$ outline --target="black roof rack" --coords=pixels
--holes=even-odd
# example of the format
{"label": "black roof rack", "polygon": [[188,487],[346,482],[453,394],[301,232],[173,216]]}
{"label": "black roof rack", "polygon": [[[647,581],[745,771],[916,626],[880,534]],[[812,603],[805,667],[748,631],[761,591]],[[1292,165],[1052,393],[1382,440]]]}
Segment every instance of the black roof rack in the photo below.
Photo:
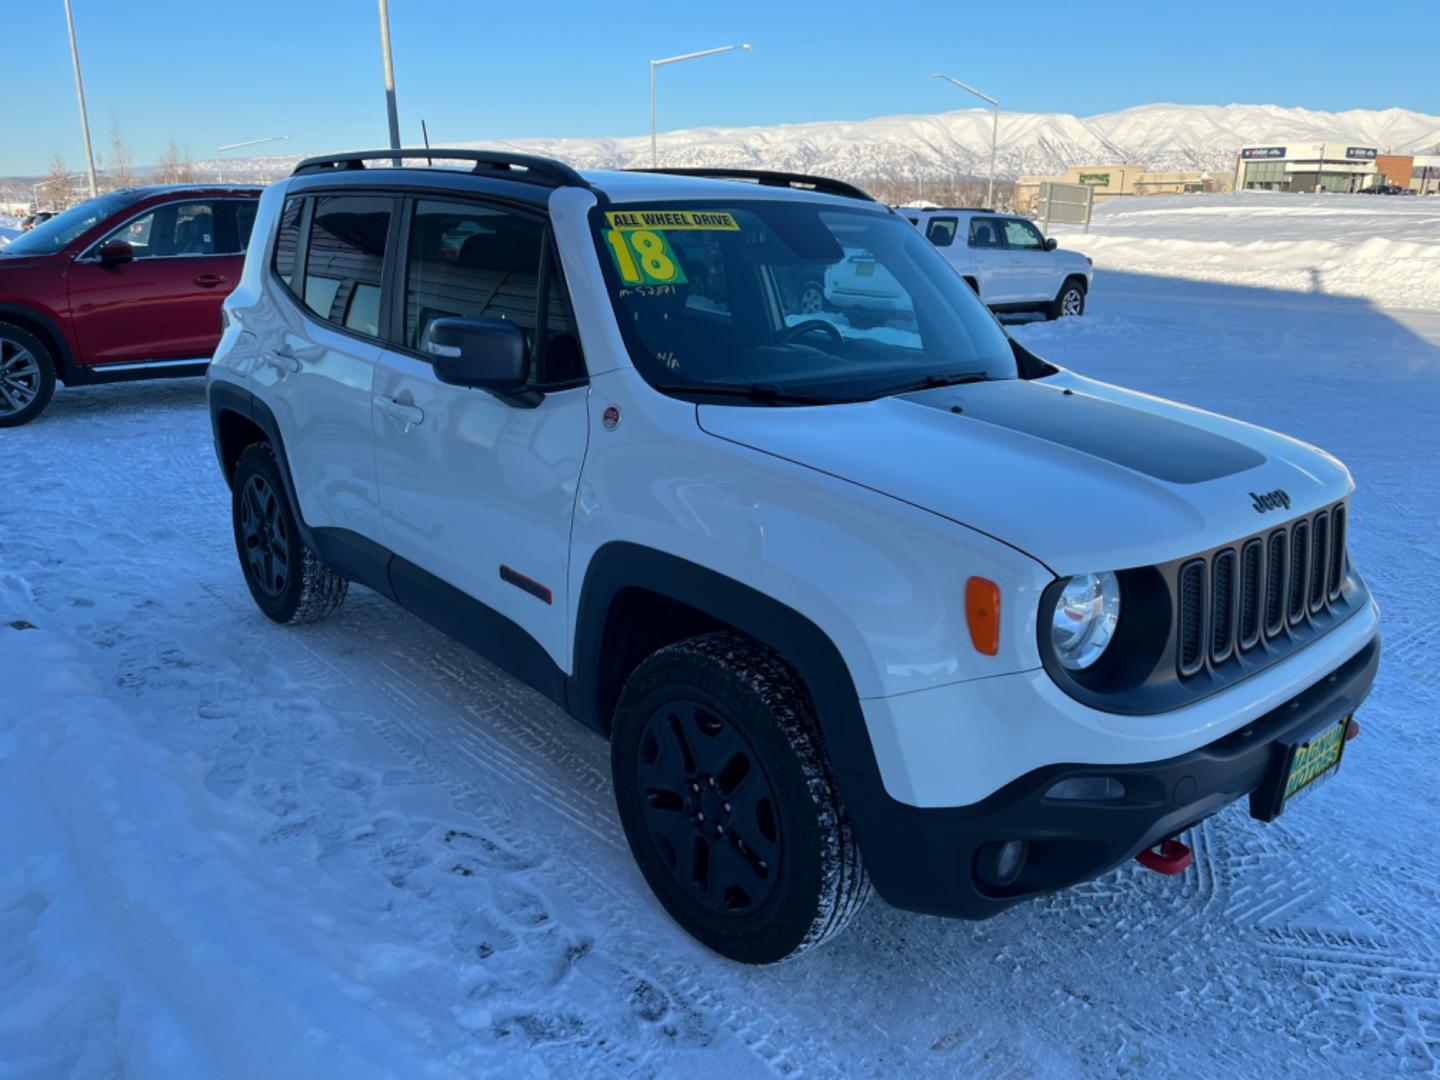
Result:
{"label": "black roof rack", "polygon": [[897,211],[926,212],[934,213],[943,212],[949,213],[964,212],[973,212],[996,213],[994,209],[989,207],[975,206],[947,207],[933,206],[919,207],[898,205],[894,207]]}
{"label": "black roof rack", "polygon": [[786,187],[813,190],[817,192],[874,202],[873,197],[857,186],[831,178],[787,172],[738,168],[675,167],[671,168],[638,168],[624,170],[632,172],[664,174],[709,178],[730,179],[755,182],[763,186]]}
{"label": "black roof rack", "polygon": [[437,147],[357,151],[306,158],[298,163],[291,175],[296,176],[332,171],[347,171],[365,169],[367,161],[385,161],[398,165],[406,159],[425,159],[427,167],[434,167],[435,160],[474,162],[472,173],[481,174],[493,172],[515,173],[505,178],[562,186],[591,187],[589,183],[569,165],[551,158],[504,151],[442,148]]}

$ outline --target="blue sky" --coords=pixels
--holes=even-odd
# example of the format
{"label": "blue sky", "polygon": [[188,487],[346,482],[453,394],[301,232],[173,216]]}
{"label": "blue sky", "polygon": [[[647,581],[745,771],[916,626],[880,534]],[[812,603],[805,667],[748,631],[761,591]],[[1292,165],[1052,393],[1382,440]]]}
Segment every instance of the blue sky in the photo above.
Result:
{"label": "blue sky", "polygon": [[[1328,110],[1399,107],[1440,114],[1440,80],[1433,76],[1440,17],[1433,0],[1391,0],[1368,4],[1231,2],[1105,3],[818,3],[807,0],[731,0],[725,4],[536,2],[500,4],[477,0],[390,0],[403,140],[418,144],[423,116],[435,142],[537,136],[638,134],[647,130],[647,60],[747,40],[755,50],[670,67],[660,72],[660,128],[862,118],[904,112],[938,112],[975,103],[928,75],[944,70],[1000,98],[1006,109],[1094,114],[1152,102],[1278,104]],[[73,0],[94,138],[103,150],[114,118],[139,164],[156,161],[171,136],[197,158],[213,157],[216,145],[275,135],[292,136],[280,153],[385,145],[387,137],[374,0],[242,0],[224,5],[173,0]],[[8,0],[0,17],[1,175],[44,172],[56,150],[77,170],[82,152],[61,0]]]}

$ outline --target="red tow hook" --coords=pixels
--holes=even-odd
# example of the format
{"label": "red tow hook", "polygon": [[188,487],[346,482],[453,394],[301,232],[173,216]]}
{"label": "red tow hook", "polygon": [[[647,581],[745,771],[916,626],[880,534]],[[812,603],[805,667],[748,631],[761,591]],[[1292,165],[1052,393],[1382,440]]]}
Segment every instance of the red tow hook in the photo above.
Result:
{"label": "red tow hook", "polygon": [[1352,717],[1347,727],[1345,734],[1345,741],[1347,742],[1358,736],[1360,732],[1360,726],[1357,720]]}
{"label": "red tow hook", "polygon": [[1149,848],[1137,854],[1136,859],[1140,864],[1148,869],[1164,875],[1176,875],[1188,868],[1193,863],[1193,852],[1187,845],[1173,838],[1163,841],[1157,848]]}

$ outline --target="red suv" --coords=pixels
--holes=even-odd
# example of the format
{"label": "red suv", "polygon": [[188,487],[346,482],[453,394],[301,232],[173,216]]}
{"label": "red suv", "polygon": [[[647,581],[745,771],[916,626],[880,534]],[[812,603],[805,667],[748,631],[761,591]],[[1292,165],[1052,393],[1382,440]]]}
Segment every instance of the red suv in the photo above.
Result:
{"label": "red suv", "polygon": [[134,379],[202,374],[221,335],[221,303],[239,278],[261,191],[252,187],[184,185],[127,189],[100,195],[61,213],[0,247],[0,427],[21,425],[37,416],[48,403],[57,380],[69,386]]}

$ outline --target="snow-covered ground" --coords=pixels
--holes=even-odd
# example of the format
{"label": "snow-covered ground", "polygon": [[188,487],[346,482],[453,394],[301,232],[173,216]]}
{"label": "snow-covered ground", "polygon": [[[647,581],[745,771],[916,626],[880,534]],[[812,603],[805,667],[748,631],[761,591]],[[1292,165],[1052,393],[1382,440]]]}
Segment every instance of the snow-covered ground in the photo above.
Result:
{"label": "snow-covered ground", "polygon": [[1229,195],[1162,196],[1114,199],[1097,205],[1089,234],[1058,225],[1051,230],[1064,245],[1084,252],[1105,268],[1245,285],[1265,289],[1364,297],[1387,307],[1440,311],[1440,197],[1373,196],[1342,194],[1312,195],[1246,192]]}
{"label": "snow-covered ground", "polygon": [[254,607],[240,577],[198,381],[62,390],[40,421],[0,434],[6,468],[0,490],[0,1076],[685,1076],[1393,1075],[1436,1072],[1440,1054],[1440,791],[1436,767],[1440,632],[1440,312],[1387,311],[1366,300],[1110,270],[1103,257],[1087,317],[1015,330],[1034,350],[1094,375],[1289,431],[1338,453],[1356,474],[1351,550],[1383,606],[1387,656],[1339,777],[1270,827],[1233,807],[1192,832],[1196,867],[1173,880],[1127,865],[1098,881],[975,925],[914,916],[873,903],[844,937],[801,961],[771,969],[739,968],[703,951],[667,920],[634,868],[612,811],[605,746],[540,698],[377,596],[358,588],[332,621],[293,631],[270,625]]}

